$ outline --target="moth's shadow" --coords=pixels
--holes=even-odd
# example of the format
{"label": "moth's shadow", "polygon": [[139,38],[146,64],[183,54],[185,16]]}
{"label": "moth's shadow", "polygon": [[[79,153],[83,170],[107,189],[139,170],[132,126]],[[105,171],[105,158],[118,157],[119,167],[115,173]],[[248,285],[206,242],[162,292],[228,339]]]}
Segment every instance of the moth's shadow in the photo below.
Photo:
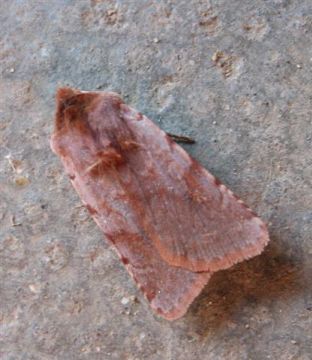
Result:
{"label": "moth's shadow", "polygon": [[286,298],[290,296],[298,296],[303,291],[302,276],[302,268],[299,261],[296,262],[287,256],[282,254],[272,238],[270,244],[266,249],[263,254],[249,261],[244,262],[235,266],[231,269],[215,273],[206,287],[199,297],[194,301],[187,314],[185,320],[189,327],[200,337],[206,337],[209,333],[214,332],[223,327],[236,327],[237,324],[249,326],[250,317],[254,309],[263,309],[263,311],[272,305],[277,299]]}

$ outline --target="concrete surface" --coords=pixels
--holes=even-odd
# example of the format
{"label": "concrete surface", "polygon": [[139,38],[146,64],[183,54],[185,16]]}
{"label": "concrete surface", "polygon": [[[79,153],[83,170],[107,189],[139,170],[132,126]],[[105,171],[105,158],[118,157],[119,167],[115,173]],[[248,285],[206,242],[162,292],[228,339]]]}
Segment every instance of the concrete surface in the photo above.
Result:
{"label": "concrete surface", "polygon": [[[311,105],[312,93],[312,0],[261,0],[207,1],[194,0],[148,1],[1,0],[0,5],[0,225],[0,280],[0,360],[59,359],[161,359],[240,359],[312,360],[312,155]],[[53,125],[55,89],[62,84],[88,90],[109,89],[118,92],[132,105],[156,121],[166,131],[193,136],[198,143],[186,147],[188,151],[239,195],[268,222],[272,240],[264,255],[216,274],[184,318],[172,323],[155,317],[80,202],[64,173],[60,163],[49,149],[49,138]]]}

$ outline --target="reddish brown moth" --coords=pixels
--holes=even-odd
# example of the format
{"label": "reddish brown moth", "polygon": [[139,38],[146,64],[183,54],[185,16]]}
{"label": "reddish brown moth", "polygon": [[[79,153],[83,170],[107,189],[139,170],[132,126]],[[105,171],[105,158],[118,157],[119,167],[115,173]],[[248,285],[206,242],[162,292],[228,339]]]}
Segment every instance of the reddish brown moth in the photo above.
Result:
{"label": "reddish brown moth", "polygon": [[95,221],[116,250],[125,266],[155,311],[166,319],[172,320],[181,317],[208,281],[213,272],[230,267],[234,264],[260,254],[269,240],[265,224],[238,198],[151,121],[143,115],[125,104],[117,94],[105,92],[84,92],[62,87],[57,94],[57,110],[54,131],[51,142],[52,149],[60,157],[74,187]]}

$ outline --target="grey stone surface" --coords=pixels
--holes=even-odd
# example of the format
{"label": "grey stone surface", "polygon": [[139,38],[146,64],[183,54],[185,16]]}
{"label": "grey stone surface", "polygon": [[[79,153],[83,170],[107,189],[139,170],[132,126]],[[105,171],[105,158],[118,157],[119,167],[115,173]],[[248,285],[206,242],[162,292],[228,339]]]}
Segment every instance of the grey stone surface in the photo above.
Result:
{"label": "grey stone surface", "polygon": [[[5,360],[56,359],[160,359],[239,359],[286,359],[312,360],[312,150],[311,102],[312,96],[312,0],[244,0],[224,1],[177,0],[87,1],[59,0],[1,0],[0,5],[0,317],[0,358]],[[211,281],[183,318],[173,323],[155,317],[121,264],[83,207],[65,175],[60,163],[49,149],[49,137],[53,128],[54,96],[57,86],[68,85],[86,90],[107,89],[120,93],[126,101],[150,117],[166,131],[193,136],[198,143],[186,147],[189,152],[240,196],[268,222],[272,241],[261,256],[214,275]]]}

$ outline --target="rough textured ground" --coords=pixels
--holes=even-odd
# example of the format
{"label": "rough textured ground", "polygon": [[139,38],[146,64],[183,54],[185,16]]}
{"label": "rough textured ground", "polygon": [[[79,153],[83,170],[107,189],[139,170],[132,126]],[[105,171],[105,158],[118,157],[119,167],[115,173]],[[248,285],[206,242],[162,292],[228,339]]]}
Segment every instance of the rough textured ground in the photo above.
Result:
{"label": "rough textured ground", "polygon": [[[43,1],[3,0],[0,4],[0,245],[0,358],[6,360],[53,359],[148,359],[152,360],[233,359],[288,359],[312,360],[312,148],[311,100],[312,96],[312,0],[254,0],[214,1],[186,0],[79,1],[67,0]],[[65,84],[87,90],[108,89],[118,92],[133,106],[152,118],[166,131],[193,136],[198,143],[186,147],[189,152],[231,188],[269,223],[272,242],[263,255],[215,275],[183,319],[170,323],[154,316],[124,269],[83,207],[64,173],[60,163],[49,149],[49,137],[53,126],[54,96],[57,87]]]}

